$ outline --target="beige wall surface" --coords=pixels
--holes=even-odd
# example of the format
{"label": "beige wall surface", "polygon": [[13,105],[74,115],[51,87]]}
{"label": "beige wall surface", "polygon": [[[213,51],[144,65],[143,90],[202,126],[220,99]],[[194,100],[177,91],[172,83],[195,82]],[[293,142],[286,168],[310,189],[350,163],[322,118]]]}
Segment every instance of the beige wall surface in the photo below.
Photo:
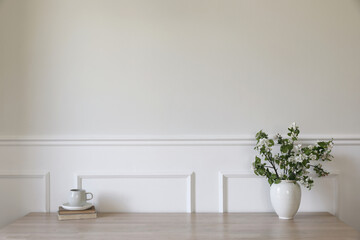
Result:
{"label": "beige wall surface", "polygon": [[360,2],[356,0],[282,1],[231,0],[220,1],[180,0],[140,0],[130,1],[108,0],[27,0],[0,0],[0,135],[5,136],[31,136],[148,135],[221,135],[252,134],[261,128],[274,132],[284,131],[290,122],[296,121],[303,128],[303,133],[314,134],[360,134],[360,113],[357,109],[360,102]]}
{"label": "beige wall surface", "polygon": [[250,169],[254,156],[252,137],[261,128],[271,133],[285,132],[288,125],[295,120],[299,124],[304,144],[312,142],[320,138],[335,137],[334,163],[328,164],[333,176],[318,180],[312,192],[304,189],[300,211],[329,211],[360,231],[360,174],[360,93],[360,0],[354,0],[151,0],[0,0],[0,192],[6,195],[0,199],[0,227],[31,211],[55,211],[66,201],[68,189],[81,186],[94,193],[94,203],[99,211],[148,212],[182,212],[192,210],[199,212],[253,212],[272,211],[266,179],[255,178]]}

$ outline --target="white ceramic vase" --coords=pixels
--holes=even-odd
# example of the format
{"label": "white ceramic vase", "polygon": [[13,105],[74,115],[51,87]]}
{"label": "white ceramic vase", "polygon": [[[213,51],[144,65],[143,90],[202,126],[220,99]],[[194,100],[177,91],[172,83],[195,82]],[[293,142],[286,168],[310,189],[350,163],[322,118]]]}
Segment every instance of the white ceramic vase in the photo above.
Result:
{"label": "white ceramic vase", "polygon": [[301,199],[301,189],[299,184],[296,181],[284,180],[277,184],[272,184],[270,191],[271,202],[274,209],[280,219],[293,219],[297,212],[299,208]]}

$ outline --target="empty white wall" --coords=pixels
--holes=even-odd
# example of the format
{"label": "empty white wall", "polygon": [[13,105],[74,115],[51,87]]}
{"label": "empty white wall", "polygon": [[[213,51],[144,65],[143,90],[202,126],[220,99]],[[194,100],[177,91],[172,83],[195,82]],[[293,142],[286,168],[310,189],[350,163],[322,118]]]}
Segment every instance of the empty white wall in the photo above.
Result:
{"label": "empty white wall", "polygon": [[[360,101],[360,4],[359,0],[279,1],[229,1],[189,1],[33,0],[0,0],[0,175],[0,188],[18,197],[24,196],[13,190],[16,186],[28,189],[29,199],[39,195],[39,202],[33,206],[24,206],[24,202],[1,199],[4,210],[21,205],[21,211],[1,215],[0,226],[29,211],[54,210],[66,200],[66,191],[76,185],[76,175],[81,174],[119,176],[112,178],[84,180],[83,186],[97,194],[96,203],[101,210],[137,211],[186,211],[189,191],[186,178],[120,178],[125,174],[185,175],[194,171],[193,192],[193,205],[196,211],[219,211],[219,172],[248,172],[254,154],[247,138],[262,128],[272,133],[285,131],[288,124],[294,121],[300,124],[302,132],[312,140],[333,135],[338,144],[334,151],[336,159],[331,168],[339,171],[339,200],[334,199],[335,186],[332,178],[318,183],[318,189],[306,194],[301,209],[305,211],[329,211],[338,214],[344,221],[360,230],[359,210],[360,191],[357,186],[359,169]],[[268,199],[253,201],[265,195],[260,191],[252,192],[251,188],[267,190],[266,183],[258,179],[228,178],[227,183],[227,211],[270,211]],[[148,202],[135,201],[151,188],[155,193]],[[120,204],[116,205],[111,200],[111,192]]]}
{"label": "empty white wall", "polygon": [[3,136],[24,135],[36,136],[119,135],[210,134],[251,134],[262,127],[276,132],[296,120],[306,133],[337,134],[349,134],[360,133],[360,112],[355,110],[360,100],[360,67],[360,2],[355,0],[284,1],[193,1],[137,0],[133,1],[41,0],[19,1],[0,0],[1,54],[0,58],[1,98],[0,132]]}

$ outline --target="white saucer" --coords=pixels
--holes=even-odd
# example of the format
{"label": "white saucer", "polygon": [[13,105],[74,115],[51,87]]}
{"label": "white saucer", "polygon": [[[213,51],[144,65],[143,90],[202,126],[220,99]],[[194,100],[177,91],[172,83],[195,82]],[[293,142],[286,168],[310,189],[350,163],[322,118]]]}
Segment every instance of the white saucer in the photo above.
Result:
{"label": "white saucer", "polygon": [[90,208],[94,205],[90,203],[85,203],[84,205],[80,206],[70,206],[70,204],[69,203],[65,203],[61,206],[65,209],[68,210],[85,210]]}

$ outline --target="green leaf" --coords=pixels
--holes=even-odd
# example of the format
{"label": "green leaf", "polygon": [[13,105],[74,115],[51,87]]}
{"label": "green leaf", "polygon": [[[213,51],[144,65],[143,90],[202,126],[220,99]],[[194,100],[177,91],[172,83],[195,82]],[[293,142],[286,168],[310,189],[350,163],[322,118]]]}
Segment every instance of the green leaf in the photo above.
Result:
{"label": "green leaf", "polygon": [[255,158],[255,163],[256,165],[261,163],[261,159],[257,156]]}
{"label": "green leaf", "polygon": [[287,153],[287,149],[286,145],[281,145],[280,149],[282,153]]}
{"label": "green leaf", "polygon": [[255,136],[257,141],[259,141],[259,140],[264,138],[267,139],[268,137],[268,135],[261,130],[255,135],[257,136]]}
{"label": "green leaf", "polygon": [[318,145],[323,148],[326,148],[328,144],[325,142],[318,142]]}
{"label": "green leaf", "polygon": [[289,178],[289,180],[295,180],[296,176],[294,173],[290,173]]}

